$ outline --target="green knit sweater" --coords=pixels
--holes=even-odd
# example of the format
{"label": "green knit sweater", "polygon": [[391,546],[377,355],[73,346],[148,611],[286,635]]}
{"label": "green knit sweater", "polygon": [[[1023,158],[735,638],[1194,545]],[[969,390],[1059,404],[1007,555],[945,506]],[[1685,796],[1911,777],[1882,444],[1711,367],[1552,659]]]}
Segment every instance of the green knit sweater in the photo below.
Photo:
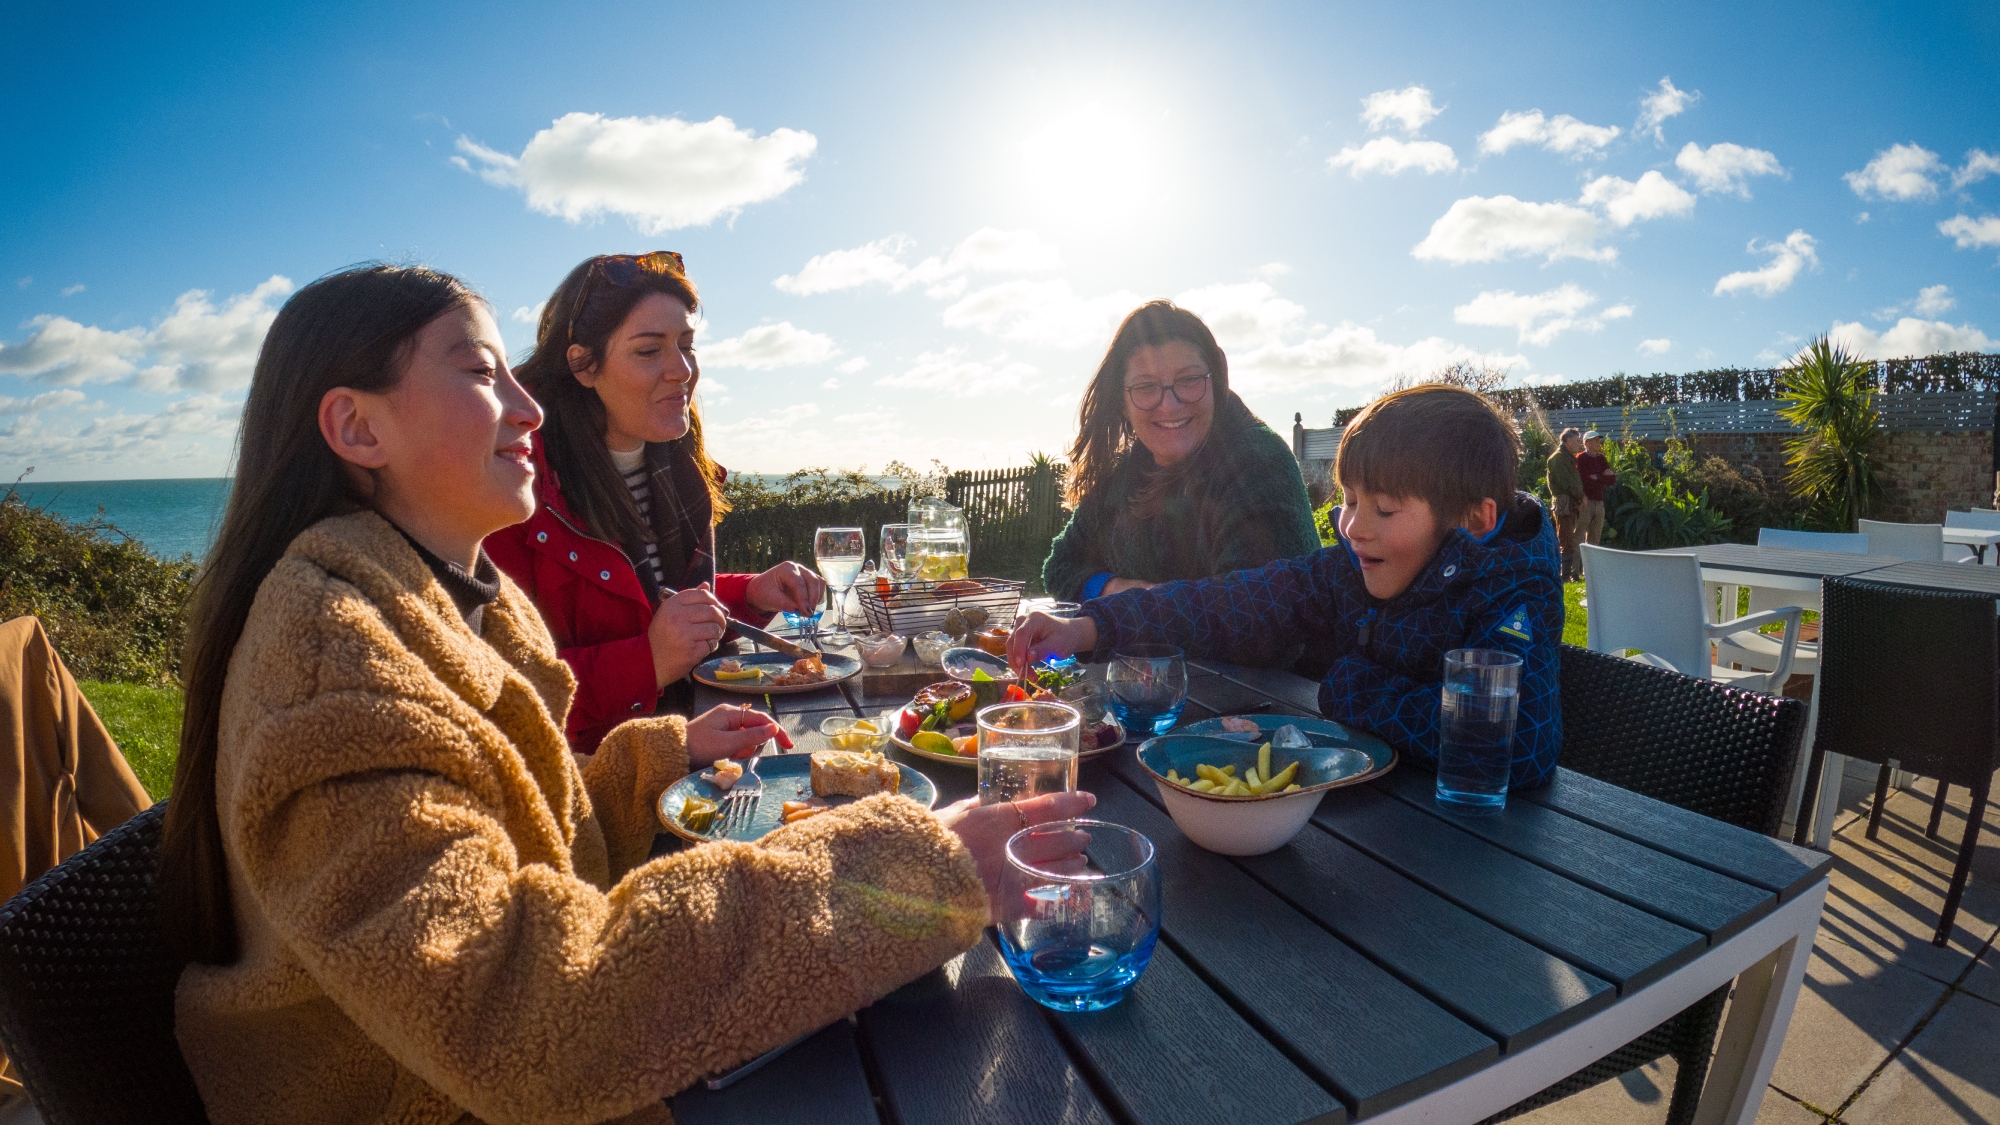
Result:
{"label": "green knit sweater", "polygon": [[1211,462],[1192,471],[1181,490],[1162,498],[1158,515],[1144,518],[1132,510],[1131,498],[1155,466],[1150,453],[1136,442],[1115,467],[1108,483],[1084,499],[1054,543],[1042,571],[1048,593],[1062,600],[1077,600],[1085,582],[1098,573],[1153,582],[1216,576],[1314,552],[1320,545],[1299,467],[1287,443],[1254,418],[1218,448],[1198,454]]}

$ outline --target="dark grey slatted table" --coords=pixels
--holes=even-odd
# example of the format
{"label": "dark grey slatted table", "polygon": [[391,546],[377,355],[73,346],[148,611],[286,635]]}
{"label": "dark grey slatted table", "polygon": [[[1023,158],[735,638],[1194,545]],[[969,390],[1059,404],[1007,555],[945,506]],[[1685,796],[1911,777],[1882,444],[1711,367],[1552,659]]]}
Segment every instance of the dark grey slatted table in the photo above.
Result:
{"label": "dark grey slatted table", "polygon": [[[1156,1123],[1477,1121],[1562,1079],[1734,979],[1738,987],[1703,1097],[1703,1121],[1753,1121],[1796,997],[1826,891],[1831,858],[1710,820],[1565,770],[1549,788],[1516,796],[1501,817],[1466,821],[1441,812],[1430,798],[1432,775],[1406,763],[1375,784],[1329,793],[1300,837],[1272,854],[1234,860],[1192,846],[1166,816],[1153,784],[1127,749],[1084,763],[1080,784],[1100,796],[1094,815],[1138,828],[1157,843],[1164,899],[1162,940],[1153,963],[1123,1004],[1101,1014],[1059,1015],[1032,1004],[1012,981],[991,940],[806,1041],[725,1091],[688,1090],[672,1103],[683,1125],[838,1121]],[[1203,662],[1194,666],[1186,721],[1227,713],[1315,714],[1317,685],[1286,673]],[[766,700],[805,751],[822,744],[815,727],[826,714],[878,714],[885,702],[831,691]],[[975,770],[891,753],[933,779],[946,802],[975,792]],[[744,698],[704,692],[700,706]]]}

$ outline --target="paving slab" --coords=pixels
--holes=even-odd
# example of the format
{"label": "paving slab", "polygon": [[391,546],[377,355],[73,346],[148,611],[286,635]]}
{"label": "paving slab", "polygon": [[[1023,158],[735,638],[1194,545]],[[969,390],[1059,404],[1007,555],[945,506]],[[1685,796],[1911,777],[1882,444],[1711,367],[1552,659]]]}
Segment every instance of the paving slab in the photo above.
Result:
{"label": "paving slab", "polygon": [[2000,1121],[2000,1031],[2000,1006],[1966,993],[1956,993],[1838,1119],[1850,1125],[1942,1125],[1946,1123],[1988,1123]]}
{"label": "paving slab", "polygon": [[1830,1110],[1842,1104],[1893,1051],[1946,990],[1948,986],[1823,934],[1815,947],[1771,1083],[1792,1096]]}
{"label": "paving slab", "polygon": [[1946,948],[1930,945],[1948,885],[1948,877],[1931,870],[1920,858],[1921,850],[1901,845],[1885,826],[1881,841],[1869,841],[1857,833],[1835,837],[1832,850],[1836,863],[1820,929],[1883,960],[1948,983],[1956,979],[2000,927],[2000,889],[1981,881],[1969,883]]}
{"label": "paving slab", "polygon": [[[1511,1120],[1510,1125],[1655,1125],[1666,1120],[1677,1075],[1677,1064],[1670,1058],[1663,1058],[1551,1105]],[[1774,1089],[1768,1089],[1756,1120],[1758,1125],[1823,1125],[1825,1118]]]}
{"label": "paving slab", "polygon": [[[1907,857],[1948,880],[1956,864],[1969,812],[1969,797],[1964,787],[1953,787],[1935,839],[1923,836],[1933,803],[1935,783],[1927,779],[1916,789],[1891,792],[1874,846]],[[1991,819],[1999,814],[1991,802],[1971,864],[1971,879],[2000,888],[2000,834],[1995,834]],[[1844,835],[1857,842],[1865,840],[1865,817],[1862,822],[1845,830]]]}
{"label": "paving slab", "polygon": [[1957,985],[1961,990],[2000,1005],[2000,945],[1987,950],[1980,960]]}

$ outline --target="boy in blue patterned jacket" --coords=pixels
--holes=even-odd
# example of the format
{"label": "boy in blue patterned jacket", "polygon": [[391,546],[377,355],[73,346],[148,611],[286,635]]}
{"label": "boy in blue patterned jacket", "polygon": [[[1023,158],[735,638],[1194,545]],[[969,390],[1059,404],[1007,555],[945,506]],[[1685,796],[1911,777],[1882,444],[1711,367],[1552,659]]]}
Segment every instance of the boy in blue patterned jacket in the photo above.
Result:
{"label": "boy in blue patterned jacket", "polygon": [[1436,767],[1444,653],[1457,648],[1503,649],[1524,659],[1511,785],[1526,789],[1551,778],[1561,746],[1557,656],[1563,621],[1558,548],[1552,524],[1536,499],[1515,489],[1521,451],[1512,423],[1487,400],[1470,391],[1432,383],[1384,396],[1362,411],[1345,430],[1335,468],[1343,493],[1338,546],[1214,579],[1171,583],[1088,601],[1071,621],[1034,613],[1010,640],[1009,656],[1018,668],[1046,656],[1092,651],[1099,660],[1121,645],[1144,642],[1176,644],[1193,656],[1266,667],[1286,663],[1303,641],[1332,660],[1319,689],[1319,709],[1328,717],[1380,735],[1402,754]]}

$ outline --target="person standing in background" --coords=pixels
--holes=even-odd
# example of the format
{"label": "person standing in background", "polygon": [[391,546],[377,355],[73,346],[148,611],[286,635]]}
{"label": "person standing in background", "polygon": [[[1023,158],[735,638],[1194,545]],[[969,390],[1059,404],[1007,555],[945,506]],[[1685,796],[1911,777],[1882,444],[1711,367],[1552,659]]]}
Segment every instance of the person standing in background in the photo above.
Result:
{"label": "person standing in background", "polygon": [[1598,431],[1592,430],[1582,434],[1584,451],[1576,456],[1575,461],[1586,499],[1578,530],[1580,541],[1596,545],[1602,545],[1605,516],[1604,498],[1607,490],[1615,483],[1616,477],[1602,451],[1602,434]]}
{"label": "person standing in background", "polygon": [[1561,557],[1560,578],[1566,582],[1582,576],[1577,546],[1579,527],[1587,497],[1576,459],[1585,446],[1581,432],[1573,426],[1561,431],[1558,448],[1546,460],[1546,476],[1558,538]]}

